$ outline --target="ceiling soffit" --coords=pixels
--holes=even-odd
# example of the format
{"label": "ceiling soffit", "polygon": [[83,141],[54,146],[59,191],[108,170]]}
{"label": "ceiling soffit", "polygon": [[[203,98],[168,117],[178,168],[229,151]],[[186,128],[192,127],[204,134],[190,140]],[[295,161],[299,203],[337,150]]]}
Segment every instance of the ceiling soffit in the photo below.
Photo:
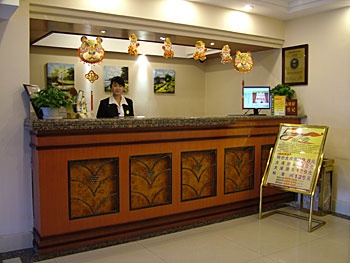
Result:
{"label": "ceiling soffit", "polygon": [[[44,38],[53,33],[61,33],[79,35],[83,35],[100,36],[104,38],[123,39],[128,39],[131,33],[135,33],[140,41],[163,43],[160,37],[170,37],[173,44],[175,45],[194,46],[196,41],[200,39],[205,42],[208,48],[221,50],[224,44],[228,44],[233,52],[237,50],[244,52],[249,51],[254,52],[283,47],[282,46],[284,40],[231,32],[219,30],[192,26],[137,18],[124,17],[93,12],[35,5],[30,5],[30,43],[34,44],[39,40]],[[105,30],[106,34],[101,34],[101,30]],[[213,46],[208,45],[212,42],[216,44]],[[77,48],[76,46],[71,48]]]}

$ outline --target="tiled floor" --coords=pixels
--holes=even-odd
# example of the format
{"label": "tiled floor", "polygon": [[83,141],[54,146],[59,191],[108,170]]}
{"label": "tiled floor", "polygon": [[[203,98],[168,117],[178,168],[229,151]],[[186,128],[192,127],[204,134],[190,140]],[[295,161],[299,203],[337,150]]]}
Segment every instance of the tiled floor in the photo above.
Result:
{"label": "tiled floor", "polygon": [[[100,249],[55,258],[42,261],[39,263],[88,263],[92,262],[111,263],[125,262],[130,263],[138,262],[147,263],[188,263],[225,262],[274,263],[300,262],[335,263],[350,263],[350,220],[330,215],[319,217],[314,217],[326,221],[326,225],[310,233],[307,230],[309,221],[279,214],[275,214],[259,220],[257,215],[253,215],[174,233]],[[301,213],[290,206],[279,210],[295,213]],[[4,260],[4,263],[21,263],[20,258]],[[308,216],[307,212],[302,214]]]}

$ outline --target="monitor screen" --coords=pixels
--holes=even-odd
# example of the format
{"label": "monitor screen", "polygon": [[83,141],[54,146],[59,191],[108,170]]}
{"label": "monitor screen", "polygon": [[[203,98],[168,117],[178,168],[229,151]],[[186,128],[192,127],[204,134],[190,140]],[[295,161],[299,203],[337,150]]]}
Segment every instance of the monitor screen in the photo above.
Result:
{"label": "monitor screen", "polygon": [[243,89],[243,109],[254,109],[254,115],[258,115],[259,114],[259,110],[264,109],[270,109],[270,87],[268,86],[244,86]]}

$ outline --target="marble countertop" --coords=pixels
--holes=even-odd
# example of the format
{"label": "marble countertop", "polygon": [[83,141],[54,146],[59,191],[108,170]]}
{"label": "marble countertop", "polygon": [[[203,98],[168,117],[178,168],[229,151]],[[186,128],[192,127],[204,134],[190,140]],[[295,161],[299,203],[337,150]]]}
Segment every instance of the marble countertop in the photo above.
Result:
{"label": "marble countertop", "polygon": [[26,129],[33,130],[49,131],[56,130],[83,130],[106,129],[129,128],[150,128],[173,127],[191,127],[226,126],[235,124],[236,120],[276,119],[295,118],[302,118],[302,116],[259,116],[237,115],[232,116],[204,117],[154,117],[150,118],[146,117],[132,117],[108,119],[98,119],[94,118],[88,119],[58,119],[52,120],[30,119],[26,119],[24,124]]}

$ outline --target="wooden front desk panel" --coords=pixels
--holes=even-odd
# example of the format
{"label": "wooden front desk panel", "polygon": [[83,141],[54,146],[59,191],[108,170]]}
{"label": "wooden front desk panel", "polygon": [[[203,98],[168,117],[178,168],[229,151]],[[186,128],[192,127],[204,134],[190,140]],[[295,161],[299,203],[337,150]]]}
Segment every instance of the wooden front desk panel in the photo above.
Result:
{"label": "wooden front desk panel", "polygon": [[[57,131],[31,130],[32,161],[33,165],[34,245],[42,253],[108,241],[120,240],[146,234],[229,216],[255,212],[258,208],[260,182],[270,149],[274,143],[280,123],[300,123],[299,117],[285,119],[281,118],[262,119],[237,119],[235,124],[223,126],[137,128],[129,129],[73,130]],[[264,192],[266,205],[274,204],[292,200],[295,195],[271,189]]]}

